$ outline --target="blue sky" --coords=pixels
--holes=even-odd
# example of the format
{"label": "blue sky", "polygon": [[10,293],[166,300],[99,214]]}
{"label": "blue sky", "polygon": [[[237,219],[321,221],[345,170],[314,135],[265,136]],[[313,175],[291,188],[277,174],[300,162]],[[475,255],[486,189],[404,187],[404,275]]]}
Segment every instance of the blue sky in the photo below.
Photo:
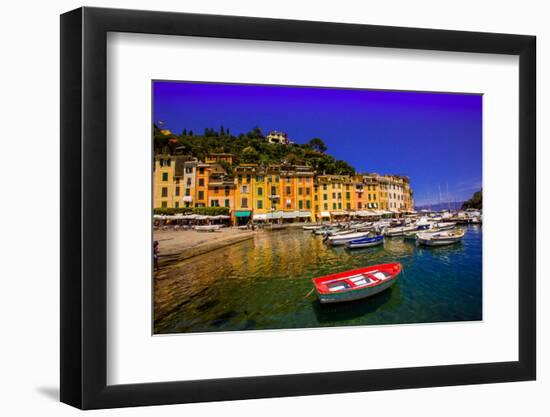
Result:
{"label": "blue sky", "polygon": [[249,131],[258,124],[266,134],[269,130],[285,131],[295,143],[304,143],[315,137],[323,138],[328,147],[328,153],[339,159],[344,159],[360,172],[377,172],[381,174],[398,174],[409,175],[415,194],[416,204],[437,203],[440,199],[447,203],[447,187],[450,201],[469,199],[473,193],[481,188],[482,176],[482,96],[475,94],[454,94],[418,92],[324,88],[155,81],[153,85],[154,122],[162,120],[166,128],[177,134],[185,128],[201,134],[208,127],[218,129],[221,124],[235,135]]}

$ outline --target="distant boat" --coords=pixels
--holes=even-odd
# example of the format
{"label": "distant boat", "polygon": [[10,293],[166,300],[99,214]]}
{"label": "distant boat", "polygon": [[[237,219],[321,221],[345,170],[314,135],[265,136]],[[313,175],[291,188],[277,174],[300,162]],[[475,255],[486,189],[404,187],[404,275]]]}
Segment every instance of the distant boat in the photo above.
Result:
{"label": "distant boat", "polygon": [[361,238],[366,237],[371,233],[369,232],[353,232],[355,233],[350,233],[342,235],[330,236],[329,236],[327,240],[330,244],[334,246],[340,245],[344,245],[349,241]]}
{"label": "distant boat", "polygon": [[383,244],[384,240],[384,236],[380,235],[378,236],[370,237],[366,237],[349,241],[347,244],[348,248],[352,249],[359,248],[364,248],[376,246]]}
{"label": "distant boat", "polygon": [[374,265],[369,267],[348,271],[317,278],[312,280],[320,302],[323,303],[331,303],[349,301],[361,299],[374,295],[383,291],[392,286],[397,280],[399,274],[402,270],[401,263],[390,263],[386,264]]}
{"label": "distant boat", "polygon": [[402,236],[407,232],[413,231],[416,230],[416,226],[403,226],[399,227],[396,227],[386,228],[384,232],[385,236],[393,237],[398,236]]}
{"label": "distant boat", "polygon": [[422,245],[429,246],[441,246],[453,244],[461,241],[465,234],[464,230],[456,230],[452,231],[445,231],[434,233],[418,233],[417,242]]}
{"label": "distant boat", "polygon": [[456,223],[454,222],[441,222],[434,224],[434,227],[441,231],[445,230],[449,230],[453,229],[456,225]]}
{"label": "distant boat", "polygon": [[322,229],[324,226],[320,224],[313,224],[309,225],[305,225],[301,228],[306,231],[311,231],[315,230]]}

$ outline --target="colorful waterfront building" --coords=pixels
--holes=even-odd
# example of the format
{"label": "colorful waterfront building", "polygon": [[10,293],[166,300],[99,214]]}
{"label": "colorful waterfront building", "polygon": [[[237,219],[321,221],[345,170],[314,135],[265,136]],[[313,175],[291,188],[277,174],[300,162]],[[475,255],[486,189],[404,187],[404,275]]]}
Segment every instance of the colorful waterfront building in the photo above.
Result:
{"label": "colorful waterfront building", "polygon": [[184,181],[184,164],[195,159],[186,155],[171,155],[161,154],[154,157],[153,172],[153,204],[155,208],[176,208],[183,207]]}
{"label": "colorful waterfront building", "polygon": [[327,220],[342,220],[348,217],[378,214],[381,210],[397,213],[412,211],[414,207],[413,193],[408,177],[395,175],[363,174],[351,175],[319,175],[309,166],[278,164],[263,166],[256,164],[242,164],[229,168],[234,162],[232,154],[219,153],[207,155],[206,162],[202,162],[193,157],[184,155],[156,155],[154,162],[154,207],[170,208],[195,207],[227,207],[230,211],[233,224],[246,224],[253,221],[285,222]]}

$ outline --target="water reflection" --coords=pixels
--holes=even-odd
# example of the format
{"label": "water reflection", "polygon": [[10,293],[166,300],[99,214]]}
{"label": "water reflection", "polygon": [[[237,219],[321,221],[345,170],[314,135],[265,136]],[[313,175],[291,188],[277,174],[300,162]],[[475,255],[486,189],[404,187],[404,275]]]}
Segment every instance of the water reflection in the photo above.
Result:
{"label": "water reflection", "polygon": [[[401,238],[387,238],[383,246],[354,250],[329,246],[319,237],[298,229],[282,230],[259,234],[253,239],[181,262],[164,271],[155,281],[154,328],[157,333],[220,331],[253,329],[305,328],[309,327],[464,320],[481,320],[481,228],[470,227],[462,244],[436,248],[423,248]],[[404,270],[397,283],[390,289],[365,300],[332,306],[320,305],[314,294],[307,295],[312,288],[311,278],[373,264],[398,261],[403,264]]]}

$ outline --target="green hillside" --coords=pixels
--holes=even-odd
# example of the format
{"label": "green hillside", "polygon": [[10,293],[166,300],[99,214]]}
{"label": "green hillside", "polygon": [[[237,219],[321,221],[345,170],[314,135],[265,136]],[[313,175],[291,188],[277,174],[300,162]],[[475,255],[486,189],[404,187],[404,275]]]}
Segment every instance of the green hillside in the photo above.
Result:
{"label": "green hillside", "polygon": [[223,152],[234,154],[235,164],[246,163],[257,163],[261,165],[276,164],[284,162],[294,165],[307,165],[313,167],[318,173],[349,175],[355,174],[355,169],[345,161],[336,159],[332,156],[326,153],[327,147],[321,138],[312,138],[307,144],[272,144],[268,143],[261,129],[257,127],[246,133],[242,133],[237,136],[232,134],[222,126],[217,130],[209,128],[199,134],[185,129],[178,135],[174,134],[168,135],[163,134],[159,128],[154,126],[154,147],[155,153],[172,153],[181,152],[194,156],[200,160],[204,160],[207,154]]}

